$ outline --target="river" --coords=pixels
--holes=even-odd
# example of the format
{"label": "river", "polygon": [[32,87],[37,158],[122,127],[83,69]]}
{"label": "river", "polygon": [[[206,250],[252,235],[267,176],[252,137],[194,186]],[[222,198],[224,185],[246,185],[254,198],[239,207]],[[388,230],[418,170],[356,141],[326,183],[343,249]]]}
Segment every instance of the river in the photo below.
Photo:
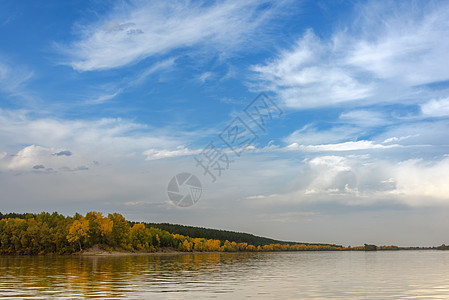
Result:
{"label": "river", "polygon": [[449,251],[379,251],[377,252],[287,252],[265,253],[219,253],[130,256],[81,257],[75,256],[0,256],[0,299],[62,299],[66,298],[139,299],[325,299],[449,299]]}

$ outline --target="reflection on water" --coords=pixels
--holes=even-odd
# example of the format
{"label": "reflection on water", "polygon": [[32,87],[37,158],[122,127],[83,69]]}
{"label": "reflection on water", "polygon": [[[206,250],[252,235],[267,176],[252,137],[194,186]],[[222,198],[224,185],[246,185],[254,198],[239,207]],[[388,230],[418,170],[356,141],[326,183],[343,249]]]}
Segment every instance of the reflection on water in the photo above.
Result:
{"label": "reflection on water", "polygon": [[265,299],[335,298],[346,299],[350,298],[359,299],[414,298],[449,299],[449,252],[427,251],[367,252],[295,252],[273,253],[222,253],[166,255],[105,257],[50,256],[34,257],[4,256],[0,258],[0,298],[26,298],[30,299],[67,298],[98,298],[121,299],[125,298],[144,299],[183,299],[188,296],[201,299],[205,298],[234,299],[246,298]]}

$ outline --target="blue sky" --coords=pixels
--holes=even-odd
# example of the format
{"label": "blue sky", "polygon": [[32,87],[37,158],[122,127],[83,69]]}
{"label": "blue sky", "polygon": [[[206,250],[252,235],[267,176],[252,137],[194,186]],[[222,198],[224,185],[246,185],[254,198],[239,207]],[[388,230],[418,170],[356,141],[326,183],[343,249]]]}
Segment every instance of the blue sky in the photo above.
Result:
{"label": "blue sky", "polygon": [[[3,1],[0,14],[0,182],[2,211],[58,211],[65,214],[90,211],[120,212],[132,220],[179,223],[243,231],[288,240],[350,244],[375,243],[379,244],[428,245],[446,242],[449,223],[449,62],[449,5],[443,1],[163,1],[47,1],[43,2]],[[193,173],[202,181],[203,191],[200,202],[188,208],[180,208],[169,201],[166,192],[169,179],[181,172]],[[258,137],[238,157],[218,137],[236,117],[242,118]],[[213,182],[194,161],[211,142],[232,161]],[[243,111],[262,91],[283,114],[268,120],[263,129],[257,127]]]}

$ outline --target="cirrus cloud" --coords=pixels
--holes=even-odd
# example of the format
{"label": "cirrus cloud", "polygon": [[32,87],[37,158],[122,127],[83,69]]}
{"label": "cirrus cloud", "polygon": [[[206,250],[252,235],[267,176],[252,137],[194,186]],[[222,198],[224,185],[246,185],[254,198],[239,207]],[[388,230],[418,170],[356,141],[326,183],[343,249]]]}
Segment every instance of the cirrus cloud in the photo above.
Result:
{"label": "cirrus cloud", "polygon": [[330,38],[319,38],[312,29],[307,30],[290,49],[281,50],[277,57],[252,67],[257,79],[263,82],[260,87],[272,91],[289,107],[298,109],[324,107],[351,102],[359,105],[411,101],[419,101],[433,93],[439,95],[441,91],[431,91],[422,87],[428,84],[449,81],[449,71],[447,67],[449,48],[447,36],[449,32],[449,16],[447,2],[428,3],[415,10],[407,4],[391,2],[382,5],[371,1],[369,5],[359,6],[354,24],[341,30],[336,30]]}
{"label": "cirrus cloud", "polygon": [[228,1],[208,3],[204,1],[181,1],[169,2],[147,1],[135,1],[128,5],[119,5],[111,12],[96,23],[78,27],[81,39],[68,45],[58,45],[59,50],[69,55],[70,59],[67,63],[78,71],[102,70],[116,68],[137,62],[154,55],[165,54],[172,50],[207,44],[213,48],[225,52],[247,41],[252,34],[263,24],[272,17],[278,6],[282,6],[282,2],[262,1],[252,1]]}

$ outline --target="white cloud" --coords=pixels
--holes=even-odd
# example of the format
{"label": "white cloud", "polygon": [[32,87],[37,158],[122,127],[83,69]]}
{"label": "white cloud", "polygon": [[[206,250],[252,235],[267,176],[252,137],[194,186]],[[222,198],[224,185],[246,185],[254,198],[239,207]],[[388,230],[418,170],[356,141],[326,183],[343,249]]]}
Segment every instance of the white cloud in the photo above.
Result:
{"label": "white cloud", "polygon": [[84,164],[92,164],[90,160],[85,160],[77,155],[69,157],[62,155],[59,156],[54,154],[65,150],[63,149],[49,148],[33,145],[23,148],[15,154],[5,166],[7,171],[33,171],[37,170],[58,171],[58,170],[65,171],[77,171],[86,170],[89,168]]}
{"label": "white cloud", "polygon": [[313,124],[307,124],[302,128],[295,131],[285,138],[284,140],[287,144],[291,144],[295,143],[303,145],[317,144],[332,143],[337,143],[342,142],[348,140],[352,140],[356,138],[363,132],[360,128],[353,126],[346,125],[338,126],[334,126],[328,129],[319,129],[313,126]]}
{"label": "white cloud", "polygon": [[351,169],[346,165],[346,160],[344,157],[338,156],[323,156],[319,157],[316,157],[308,161],[309,165],[316,166],[323,166],[330,167],[338,171],[347,171]]}
{"label": "white cloud", "polygon": [[300,145],[296,143],[291,144],[286,147],[287,150],[299,150],[309,152],[314,152],[335,151],[353,151],[364,150],[381,149],[385,149],[397,147],[401,146],[396,144],[387,145],[377,144],[372,141],[362,140],[360,141],[352,141],[335,144],[310,145]]}
{"label": "white cloud", "polygon": [[203,84],[207,81],[213,79],[214,75],[212,72],[205,72],[203,73],[198,76],[198,81],[199,79],[200,83],[204,83]]}
{"label": "white cloud", "polygon": [[144,155],[146,155],[146,159],[144,160],[155,160],[167,158],[170,158],[193,155],[199,153],[203,150],[193,150],[183,147],[185,146],[180,146],[175,150],[166,150],[150,149],[143,152]]}
{"label": "white cloud", "polygon": [[24,148],[17,153],[13,158],[9,165],[9,169],[14,169],[14,170],[27,168],[30,169],[36,165],[41,165],[43,162],[40,160],[44,157],[51,157],[51,153],[55,153],[50,149],[46,149],[42,147],[33,145]]}
{"label": "white cloud", "polygon": [[446,66],[449,50],[449,42],[446,37],[449,31],[449,25],[447,21],[449,17],[448,6],[446,2],[421,4],[418,10],[408,3],[384,3],[383,5],[373,2],[361,9],[360,13],[363,17],[359,24],[363,35],[358,39],[352,40],[350,45],[353,49],[345,56],[348,63],[373,73],[376,78],[393,80],[398,83],[403,83],[409,86],[418,85],[445,80],[449,79],[449,72]]}
{"label": "white cloud", "polygon": [[74,211],[103,208],[107,211],[125,210],[124,202],[138,202],[164,205],[166,199],[166,187],[169,180],[176,173],[194,166],[193,162],[162,160],[145,161],[145,156],[141,153],[147,149],[172,149],[196,136],[194,132],[186,134],[168,129],[154,129],[148,126],[122,119],[74,120],[61,120],[54,118],[36,118],[24,111],[10,111],[0,110],[0,151],[10,153],[0,160],[0,188],[4,201],[3,205],[8,205],[8,209],[15,210],[25,208],[30,211],[39,210],[48,210],[51,206],[66,209],[72,214],[69,207],[73,207]]}
{"label": "white cloud", "polygon": [[390,192],[398,197],[404,202],[411,205],[433,205],[436,203],[441,203],[448,204],[449,202],[449,174],[449,156],[437,161],[427,161],[420,159],[413,159],[398,163],[392,169],[392,177],[396,182],[396,189]]}
{"label": "white cloud", "polygon": [[[213,3],[182,1],[168,2],[144,1],[116,7],[110,14],[104,17],[97,23],[81,27],[81,39],[67,46],[58,46],[64,51],[70,55],[72,59],[69,63],[74,69],[81,71],[98,70],[115,68],[127,65],[157,54],[164,54],[174,49],[191,47],[205,43],[220,50],[225,51],[245,41],[273,12],[278,4],[272,4],[268,1],[229,1]],[[269,8],[264,4],[269,4]]]}
{"label": "white cloud", "polygon": [[118,118],[104,118],[96,120],[62,120],[50,118],[35,119],[28,116],[28,112],[0,110],[0,138],[3,150],[12,153],[18,151],[17,145],[39,145],[49,149],[65,147],[74,153],[84,153],[93,160],[109,159],[133,155],[133,153],[141,153],[148,148],[169,149],[175,147],[188,138],[178,131],[176,135],[170,134],[170,129],[154,129],[146,125]]}
{"label": "white cloud", "polygon": [[400,4],[389,2],[373,2],[362,6],[352,27],[336,32],[330,39],[320,39],[310,29],[299,39],[291,49],[284,50],[274,59],[262,65],[252,66],[262,84],[261,87],[275,92],[291,108],[308,108],[329,106],[350,101],[361,100],[360,104],[365,105],[371,103],[403,101],[423,101],[417,96],[422,91],[415,86],[449,80],[449,70],[446,65],[449,58],[449,41],[446,37],[449,33],[449,10],[445,2],[427,4],[415,10],[405,3]]}
{"label": "white cloud", "polygon": [[435,117],[440,117],[449,116],[449,96],[448,98],[438,99],[439,100],[434,99],[427,102],[421,105],[421,110],[424,116]]}
{"label": "white cloud", "polygon": [[414,137],[419,137],[419,134],[414,134],[416,135],[410,135],[398,137],[393,137],[385,139],[382,143],[384,144],[393,142],[397,142],[401,141]]}
{"label": "white cloud", "polygon": [[122,91],[122,89],[118,89],[118,90],[111,94],[105,94],[101,95],[94,99],[90,100],[89,100],[85,103],[90,104],[102,104],[114,98],[119,95]]}
{"label": "white cloud", "polygon": [[272,198],[278,197],[278,195],[276,194],[272,194],[268,195],[256,195],[248,196],[243,199],[247,200],[258,200]]}
{"label": "white cloud", "polygon": [[313,178],[303,193],[307,195],[319,193],[346,193],[350,190],[349,185],[354,189],[354,175],[350,166],[346,158],[339,156],[322,156],[320,157],[316,157],[308,161],[309,171]]}
{"label": "white cloud", "polygon": [[377,159],[369,156],[335,155],[326,155],[305,159],[305,165],[299,168],[301,174],[291,180],[289,191],[275,194],[269,197],[261,195],[246,197],[247,200],[257,201],[258,205],[280,205],[284,203],[304,203],[315,204],[322,202],[338,203],[343,205],[356,206],[365,206],[378,204],[382,205],[400,203],[407,206],[449,206],[449,172],[449,157],[445,156],[431,160],[417,159],[404,160],[390,159]]}
{"label": "white cloud", "polygon": [[287,106],[297,108],[306,108],[320,106],[324,106],[359,99],[365,98],[371,94],[371,87],[363,83],[356,79],[356,72],[344,66],[338,66],[334,60],[333,54],[329,53],[333,47],[332,45],[326,45],[317,38],[310,29],[297,43],[292,50],[286,50],[282,51],[278,58],[267,64],[254,66],[253,70],[259,74],[259,79],[266,82],[265,88],[277,92],[285,102]]}

